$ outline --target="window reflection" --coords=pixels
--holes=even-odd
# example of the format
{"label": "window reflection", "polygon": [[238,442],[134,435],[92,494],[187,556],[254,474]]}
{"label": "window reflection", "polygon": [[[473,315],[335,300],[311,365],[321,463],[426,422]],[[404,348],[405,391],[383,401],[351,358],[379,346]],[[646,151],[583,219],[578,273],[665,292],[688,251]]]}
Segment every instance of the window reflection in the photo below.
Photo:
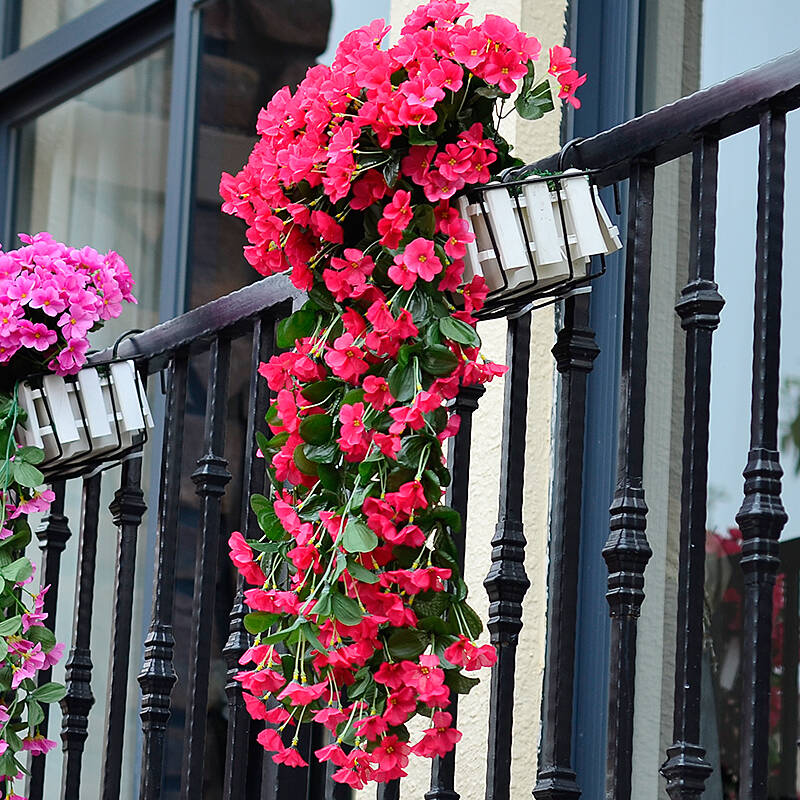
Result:
{"label": "window reflection", "polygon": [[18,0],[19,5],[16,12],[19,16],[18,34],[19,38],[18,46],[22,48],[52,32],[62,25],[93,7],[98,5],[104,0]]}

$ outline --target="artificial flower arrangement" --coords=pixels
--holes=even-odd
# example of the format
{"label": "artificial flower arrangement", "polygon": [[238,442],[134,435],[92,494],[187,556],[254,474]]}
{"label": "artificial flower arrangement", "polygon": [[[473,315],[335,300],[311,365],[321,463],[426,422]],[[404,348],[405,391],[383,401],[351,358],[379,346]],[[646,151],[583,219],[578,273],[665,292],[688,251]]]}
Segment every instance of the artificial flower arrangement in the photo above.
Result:
{"label": "artificial flower arrangement", "polygon": [[[410,753],[432,758],[447,753],[461,737],[446,709],[455,693],[467,693],[478,680],[464,673],[495,663],[494,647],[476,644],[482,621],[466,601],[467,589],[458,567],[459,513],[443,504],[444,487],[451,481],[441,446],[459,427],[451,405],[461,386],[487,382],[506,369],[483,358],[473,313],[481,309],[488,289],[480,275],[463,284],[465,250],[474,237],[456,209],[455,194],[518,164],[497,129],[506,102],[520,89],[513,106],[523,117],[534,120],[553,108],[549,78],[556,78],[561,98],[577,106],[574,91],[583,81],[567,48],[552,47],[548,75],[535,77],[540,43],[500,16],[490,15],[478,25],[466,15],[467,4],[445,1],[420,6],[407,18],[397,45],[380,47],[389,29],[381,19],[344,37],[332,66],[313,66],[294,94],[285,86],[258,115],[258,140],[244,169],[221,179],[223,210],[247,222],[246,260],[263,275],[288,271],[295,286],[309,293],[307,303],[278,326],[278,346],[287,349],[258,369],[275,395],[266,418],[272,436],[257,434],[258,451],[267,459],[271,493],[250,498],[263,535],[249,542],[237,531],[230,538],[231,558],[248,585],[246,626],[255,639],[240,661],[244,668],[237,676],[250,716],[270,723],[257,738],[277,763],[303,767],[307,756],[298,751],[297,725],[314,720],[329,728],[333,738],[315,757],[335,764],[334,780],[359,788],[404,776]],[[417,714],[431,718],[420,739],[412,743],[406,722]]]}
{"label": "artificial flower arrangement", "polygon": [[20,447],[17,440],[18,426],[25,424],[25,413],[18,403],[18,383],[31,374],[48,370],[64,376],[77,373],[86,360],[89,333],[121,313],[123,301],[136,302],[131,293],[133,279],[123,259],[113,251],[103,255],[88,246],[78,250],[55,241],[49,233],[20,236],[26,246],[5,252],[0,249],[0,467],[0,605],[4,617],[0,623],[0,780],[5,781],[7,797],[25,799],[14,792],[14,780],[20,780],[25,770],[20,761],[22,750],[38,756],[56,745],[39,733],[38,726],[44,718],[42,705],[59,701],[66,693],[63,685],[50,682],[37,686],[37,672],[51,668],[62,657],[64,646],[45,625],[44,600],[48,587],[33,591],[34,566],[24,552],[32,537],[26,514],[46,511],[55,496],[51,490],[43,488],[46,479],[37,466],[46,457],[40,447]]}

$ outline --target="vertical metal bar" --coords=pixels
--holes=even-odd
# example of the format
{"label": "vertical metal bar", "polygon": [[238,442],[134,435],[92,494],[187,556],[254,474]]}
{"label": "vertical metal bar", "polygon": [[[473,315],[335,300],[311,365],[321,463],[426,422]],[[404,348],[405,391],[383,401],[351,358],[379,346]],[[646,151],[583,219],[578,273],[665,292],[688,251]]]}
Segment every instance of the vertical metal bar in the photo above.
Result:
{"label": "vertical metal bar", "polygon": [[[48,623],[51,627],[55,624],[59,587],[61,556],[71,535],[67,518],[64,514],[66,487],[66,481],[60,480],[53,483],[52,488],[55,494],[55,498],[36,533],[42,553],[42,564],[40,588],[51,587],[44,599],[43,610],[48,616]],[[27,790],[27,794],[30,800],[43,800],[45,758],[33,758],[31,764]],[[43,735],[47,735],[49,719],[49,705],[43,704],[42,709],[45,716],[38,728]],[[40,672],[38,678],[40,685],[51,681],[52,668]]]}
{"label": "vertical metal bar", "polygon": [[511,745],[513,722],[515,660],[519,632],[522,626],[522,601],[530,583],[524,568],[524,550],[526,542],[523,531],[522,514],[530,343],[530,312],[521,317],[508,321],[507,360],[510,370],[506,377],[503,428],[499,517],[492,543],[491,566],[484,584],[490,600],[488,625],[492,643],[497,648],[498,658],[492,670],[490,697],[486,800],[508,800],[510,791]]}
{"label": "vertical metal bar", "polygon": [[155,571],[151,623],[145,642],[144,664],[138,678],[142,692],[142,704],[141,713],[143,736],[140,800],[160,800],[163,773],[167,724],[170,716],[170,694],[176,679],[173,663],[174,640],[172,630],[175,566],[180,496],[181,468],[186,402],[186,389],[188,365],[188,352],[182,351],[175,354],[171,365],[165,417],[165,430],[162,455],[161,490],[159,502]]}
{"label": "vertical metal bar", "polygon": [[781,499],[781,479],[783,472],[780,465],[777,440],[779,387],[785,146],[785,113],[768,109],[761,114],[760,123],[753,362],[750,450],[744,474],[744,499],[736,520],[743,534],[741,565],[744,575],[741,723],[739,787],[741,800],[767,800],[772,613],[772,592],[779,564],[778,539],[787,519]]}
{"label": "vertical metal bar", "polygon": [[192,628],[191,634],[187,696],[188,700],[181,793],[182,800],[189,800],[202,794],[212,626],[217,575],[222,496],[231,477],[224,457],[231,344],[229,337],[222,335],[216,337],[211,345],[206,409],[204,452],[192,477],[201,500],[202,531],[198,542],[195,563]]}
{"label": "vertical metal bar", "polygon": [[798,647],[800,646],[798,626],[798,617],[800,610],[798,606],[798,565],[795,559],[791,564],[787,565],[784,575],[784,592],[783,623],[784,627],[783,668],[781,679],[781,738],[779,786],[779,796],[787,798],[796,796],[798,712]]}
{"label": "vertical metal bar", "polygon": [[162,264],[172,266],[161,271],[160,319],[168,319],[185,310],[192,209],[194,194],[192,190],[195,157],[198,74],[202,28],[201,19],[202,10],[196,0],[175,0],[175,6],[168,148],[163,231]]}
{"label": "vertical metal bar", "polygon": [[[223,799],[232,800],[246,796],[250,719],[243,702],[240,687],[234,676],[239,670],[239,659],[248,647],[249,642],[243,621],[247,611],[244,601],[244,581],[237,575],[236,593],[229,619],[229,636],[223,651],[228,666],[225,690],[228,704],[228,722]],[[258,375],[258,365],[272,353],[274,329],[266,317],[256,319],[253,327],[244,462],[243,466],[241,532],[246,539],[256,535],[258,525],[249,503],[250,495],[263,489],[265,478],[265,459],[256,457],[255,434],[259,421],[264,419],[269,403],[267,382]]]}
{"label": "vertical metal bar", "polygon": [[101,473],[98,471],[84,478],[82,510],[79,545],[79,560],[75,601],[75,616],[72,647],[66,666],[66,694],[61,703],[63,717],[61,735],[64,753],[61,794],[63,800],[71,800],[80,796],[81,765],[85,741],[88,735],[88,715],[94,703],[91,687],[92,660],[90,648],[101,481]]}
{"label": "vertical metal bar", "polygon": [[[399,778],[386,783],[378,785],[376,795],[377,800],[400,800],[400,791],[401,783]],[[454,794],[455,798],[459,796]],[[425,797],[429,796],[427,793]]]}
{"label": "vertical metal bar", "polygon": [[593,332],[589,327],[589,294],[565,300],[563,325],[552,350],[559,374],[553,491],[551,503],[546,660],[542,704],[542,734],[536,783],[532,793],[538,800],[577,800],[581,793],[572,764],[572,727],[575,648],[577,613],[583,464],[587,377],[599,352]]}
{"label": "vertical metal bar", "polygon": [[719,323],[724,301],[714,280],[718,144],[715,138],[705,137],[696,142],[693,153],[692,207],[689,279],[676,306],[686,337],[681,509],[673,730],[674,742],[667,750],[667,760],[660,769],[667,781],[667,791],[674,800],[691,800],[702,796],[706,780],[712,770],[700,741],[702,668],[705,586],[705,558],[712,336]]}
{"label": "vertical metal bar", "polygon": [[118,532],[111,647],[109,667],[109,680],[102,775],[103,779],[102,800],[118,800],[120,792],[130,652],[131,628],[133,612],[134,582],[138,529],[147,507],[141,490],[142,450],[138,449],[125,457],[122,465],[120,485],[109,507]]}
{"label": "vertical metal bar", "polygon": [[[461,388],[455,402],[454,409],[460,420],[460,426],[456,436],[450,440],[448,458],[452,476],[447,498],[448,504],[459,512],[462,522],[460,532],[454,536],[458,557],[459,570],[463,573],[464,566],[469,488],[469,478],[471,447],[472,417],[485,390],[481,384]],[[432,762],[430,791],[425,794],[425,800],[459,800],[459,795],[455,790],[455,775],[456,749],[454,748],[444,756],[435,758]],[[452,716],[453,727],[457,726],[457,695],[453,694],[447,710]],[[393,798],[399,798],[399,781],[397,781],[398,789]],[[384,800],[392,800],[387,795]]]}
{"label": "vertical metal bar", "polygon": [[610,510],[610,533],[602,552],[609,572],[606,598],[610,606],[611,626],[608,729],[607,746],[606,796],[615,800],[630,800],[633,736],[634,694],[637,622],[644,596],[644,570],[652,553],[645,535],[647,510],[642,479],[643,467],[650,274],[654,177],[653,164],[640,161],[632,166],[630,181],[631,208],[629,214],[623,324],[617,471],[617,484]]}

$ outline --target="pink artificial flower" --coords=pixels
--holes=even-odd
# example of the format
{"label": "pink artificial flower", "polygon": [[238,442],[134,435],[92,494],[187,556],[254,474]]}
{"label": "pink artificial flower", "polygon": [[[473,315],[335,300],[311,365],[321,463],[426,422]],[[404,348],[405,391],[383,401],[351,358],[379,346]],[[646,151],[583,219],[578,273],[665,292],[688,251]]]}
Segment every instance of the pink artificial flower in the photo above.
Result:
{"label": "pink artificial flower", "polygon": [[56,341],[58,337],[57,333],[48,328],[44,323],[34,323],[26,319],[22,319],[19,324],[19,340],[22,346],[40,351],[44,351],[50,348]]}
{"label": "pink artificial flower", "polygon": [[[37,671],[44,668],[45,660],[45,655],[42,651],[41,645],[38,643],[25,649],[19,649],[16,651],[20,657],[20,664],[11,663],[13,675],[12,674],[11,688],[16,690],[24,679],[34,677]],[[32,643],[27,642],[28,646]]]}
{"label": "pink artificial flower", "polygon": [[46,754],[50,750],[56,747],[56,742],[48,739],[41,734],[36,734],[33,736],[25,737],[22,741],[23,750],[28,751],[34,756]]}
{"label": "pink artificial flower", "polygon": [[266,577],[260,567],[254,562],[253,551],[240,532],[234,530],[229,539],[230,557],[234,565],[247,582],[251,584],[261,586],[266,582]]}
{"label": "pink artificial flower", "polygon": [[558,77],[560,91],[558,97],[577,109],[581,106],[580,100],[575,97],[575,92],[587,80],[587,74],[581,75],[575,70],[570,70],[561,73]]}
{"label": "pink artificial flower", "polygon": [[439,711],[434,713],[432,719],[434,727],[427,729],[423,732],[423,739],[411,748],[412,752],[421,756],[431,758],[444,755],[452,749],[462,736],[460,732],[450,727],[452,723],[452,716],[446,712]]}
{"label": "pink artificial flower", "polygon": [[354,345],[354,337],[349,333],[344,333],[334,341],[332,348],[328,349],[324,359],[335,375],[351,383],[355,383],[359,376],[369,368],[364,358],[364,352]]}
{"label": "pink artificial flower", "polygon": [[572,69],[576,59],[571,54],[570,48],[557,45],[549,49],[549,54],[550,64],[548,71],[552,76],[557,76]]}

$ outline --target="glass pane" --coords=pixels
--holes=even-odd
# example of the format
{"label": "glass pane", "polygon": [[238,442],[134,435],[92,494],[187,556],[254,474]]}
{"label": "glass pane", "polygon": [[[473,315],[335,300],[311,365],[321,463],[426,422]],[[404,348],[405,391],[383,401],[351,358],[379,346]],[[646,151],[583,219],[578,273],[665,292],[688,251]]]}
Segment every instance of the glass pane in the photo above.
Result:
{"label": "glass pane", "polygon": [[119,319],[110,321],[92,340],[95,347],[112,343],[123,330],[148,327],[157,323],[168,122],[170,51],[164,48],[19,128],[19,158],[14,211],[14,231],[33,233],[45,230],[74,247],[88,244],[102,251],[114,249],[126,259],[135,277],[138,306],[128,307]]}
{"label": "glass pane", "polygon": [[19,0],[18,12],[19,16],[19,36],[18,47],[22,48],[45,36],[70,20],[80,15],[89,9],[100,4],[104,0]]}
{"label": "glass pane", "polygon": [[[35,233],[46,229],[58,239],[78,247],[87,243],[102,251],[116,249],[127,261],[135,277],[138,306],[127,306],[119,319],[110,321],[91,338],[95,347],[112,344],[123,331],[148,327],[158,322],[161,246],[162,240],[170,86],[171,46],[158,51],[21,127],[15,190],[14,231]],[[99,797],[108,674],[117,533],[106,510],[121,477],[117,467],[104,475],[92,626],[92,689],[96,703],[89,717],[89,743],[83,756],[82,797]],[[139,692],[135,677],[141,662],[142,632],[149,619],[151,575],[145,569],[149,530],[153,528],[155,509],[150,509],[140,529],[131,657],[120,800],[132,800],[138,793]],[[58,609],[55,625],[57,639],[70,645],[74,607],[72,600],[78,556],[78,538],[80,518],[80,481],[71,481],[68,489],[66,508],[72,534],[62,558]],[[59,797],[61,761],[57,754],[46,761],[45,797]],[[57,704],[51,710],[49,737],[58,741],[62,718]],[[143,469],[145,495],[151,505],[146,481],[150,471],[147,457]],[[64,680],[64,659],[54,670],[54,680]],[[29,555],[38,563],[39,549],[32,544]]]}

